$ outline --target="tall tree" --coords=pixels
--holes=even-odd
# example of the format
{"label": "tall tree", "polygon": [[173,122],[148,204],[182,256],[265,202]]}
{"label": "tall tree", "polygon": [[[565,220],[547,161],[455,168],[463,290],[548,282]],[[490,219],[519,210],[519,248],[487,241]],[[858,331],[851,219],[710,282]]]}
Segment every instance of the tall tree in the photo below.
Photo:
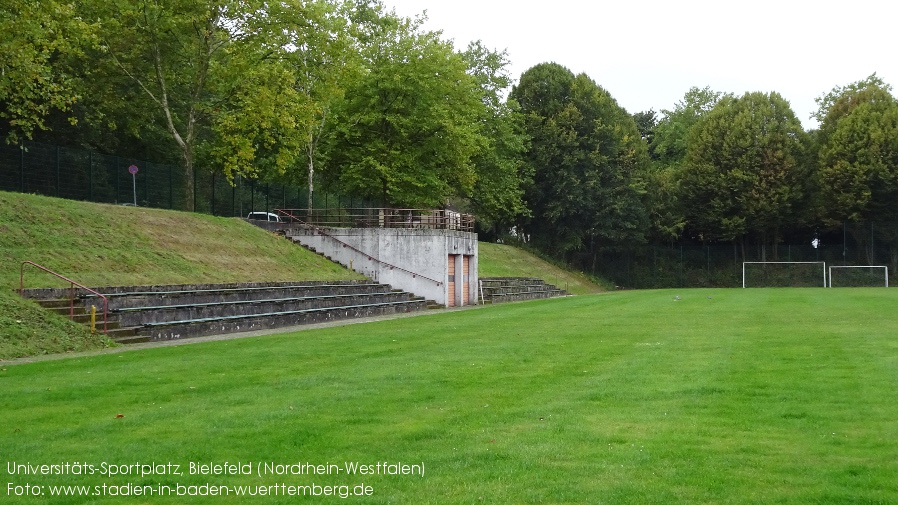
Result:
{"label": "tall tree", "polygon": [[330,175],[346,192],[391,206],[427,207],[444,205],[449,197],[470,192],[477,178],[472,159],[480,147],[477,120],[481,112],[480,92],[475,79],[467,73],[467,63],[462,55],[454,52],[451,42],[442,40],[438,32],[423,31],[421,19],[403,19],[392,15],[372,26],[363,54],[365,70],[347,91],[329,150],[333,161]]}
{"label": "tall tree", "polygon": [[653,126],[648,143],[652,166],[648,180],[648,203],[652,237],[657,242],[671,242],[681,237],[686,225],[685,209],[682,203],[681,194],[680,173],[686,156],[691,131],[705,118],[721,98],[728,96],[714,91],[707,87],[701,89],[694,87],[689,89],[672,110],[662,110],[662,116]]}
{"label": "tall tree", "polygon": [[692,131],[686,165],[682,172],[683,205],[688,210],[687,217],[695,232],[704,240],[737,241],[752,233],[761,244],[777,245],[785,227],[794,224],[797,204],[802,199],[801,168],[797,161],[801,159],[804,131],[788,103],[777,93],[757,93],[747,93],[739,98],[726,98],[720,101],[706,118]]}
{"label": "tall tree", "polygon": [[[898,102],[891,93],[891,88],[874,74],[866,79],[835,89],[818,99],[820,109],[817,116],[821,121],[819,133],[818,173],[822,207],[824,217],[830,225],[853,223],[852,232],[859,243],[865,244],[868,233],[858,231],[878,225],[885,225],[885,232],[894,239],[894,224],[898,219],[898,209],[895,204],[898,199]],[[873,261],[872,255],[866,259]]]}
{"label": "tall tree", "polygon": [[107,73],[117,72],[148,97],[181,155],[184,173],[186,207],[193,209],[194,171],[198,145],[202,141],[209,142],[208,152],[217,160],[226,175],[237,173],[255,174],[259,169],[282,171],[293,165],[308,131],[307,125],[313,120],[313,107],[298,89],[297,76],[285,62],[296,49],[298,28],[308,25],[316,3],[291,0],[279,2],[223,0],[155,2],[150,0],[129,1],[114,0],[98,4],[99,15],[103,20],[102,41]]}
{"label": "tall tree", "polygon": [[533,214],[525,228],[534,240],[557,254],[563,254],[594,246],[601,240],[618,245],[643,241],[647,225],[644,203],[644,174],[648,161],[646,149],[632,117],[603,89],[584,74],[575,75],[563,66],[553,63],[543,63],[529,69],[521,76],[520,83],[512,89],[511,97],[519,102],[526,119],[526,128],[532,139],[527,159],[533,170],[533,182],[526,192],[526,201]]}
{"label": "tall tree", "polygon": [[476,171],[476,180],[472,190],[464,195],[470,204],[470,211],[476,215],[483,230],[492,227],[496,233],[501,233],[500,228],[512,226],[515,216],[528,214],[523,202],[523,183],[531,177],[522,158],[527,145],[527,137],[523,128],[523,117],[519,111],[519,105],[513,100],[504,100],[503,95],[511,85],[511,78],[507,70],[509,63],[506,52],[490,51],[479,41],[470,43],[464,54],[469,66],[468,73],[475,78],[480,90],[481,112],[477,121],[480,145],[472,160]]}

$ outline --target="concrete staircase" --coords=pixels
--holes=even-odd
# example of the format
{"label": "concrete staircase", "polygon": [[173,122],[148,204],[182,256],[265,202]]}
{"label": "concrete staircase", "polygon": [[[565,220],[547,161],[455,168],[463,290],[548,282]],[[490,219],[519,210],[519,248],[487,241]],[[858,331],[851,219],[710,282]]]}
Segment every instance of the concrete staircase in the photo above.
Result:
{"label": "concrete staircase", "polygon": [[547,283],[543,280],[538,278],[492,277],[481,277],[482,297],[482,303],[498,303],[539,299],[564,296],[569,296],[567,292]]}
{"label": "concrete staircase", "polygon": [[[340,281],[335,282],[258,283],[238,284],[108,287],[95,289],[107,297],[109,305],[107,327],[110,338],[123,343],[170,340],[274,328],[423,310],[427,310],[427,303],[423,298],[370,281]],[[68,317],[70,313],[68,289],[25,289],[24,297],[33,299],[43,306]],[[103,301],[94,295],[81,294],[75,298],[75,322],[89,323],[91,306],[97,307],[96,323],[98,332],[103,330]]]}

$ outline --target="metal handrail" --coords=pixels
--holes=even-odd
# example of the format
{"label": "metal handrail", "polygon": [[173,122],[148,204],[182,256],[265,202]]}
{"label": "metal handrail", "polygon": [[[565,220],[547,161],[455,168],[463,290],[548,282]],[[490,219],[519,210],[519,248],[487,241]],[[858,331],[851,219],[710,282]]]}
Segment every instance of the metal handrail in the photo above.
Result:
{"label": "metal handrail", "polygon": [[53,271],[45,267],[30,261],[23,261],[20,270],[20,295],[24,295],[24,271],[26,265],[30,265],[70,283],[70,319],[74,321],[74,302],[75,286],[98,296],[104,300],[104,314],[103,333],[107,335],[108,301],[107,297],[100,293],[79,283]]}
{"label": "metal handrail", "polygon": [[370,228],[440,229],[473,232],[475,219],[472,215],[441,209],[373,208],[317,208],[315,209],[275,209],[281,216],[308,224],[331,228],[337,227]]}
{"label": "metal handrail", "polygon": [[425,276],[407,269],[388,263],[365,252],[335,237],[316,225],[306,222],[291,214],[289,210],[283,209],[276,209],[277,213],[289,219],[294,222],[310,227],[317,233],[333,240],[340,244],[344,247],[364,256],[371,260],[388,267],[391,269],[396,269],[411,274],[413,278],[419,277],[435,283],[439,286],[443,286],[443,282]]}

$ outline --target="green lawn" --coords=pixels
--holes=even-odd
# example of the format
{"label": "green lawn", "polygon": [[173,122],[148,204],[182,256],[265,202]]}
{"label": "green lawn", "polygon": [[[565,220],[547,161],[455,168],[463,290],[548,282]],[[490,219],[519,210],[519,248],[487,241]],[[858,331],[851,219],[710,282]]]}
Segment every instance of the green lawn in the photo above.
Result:
{"label": "green lawn", "polygon": [[[49,494],[49,485],[121,486],[126,485],[263,485],[370,486],[371,497],[271,497],[258,502],[413,504],[444,503],[758,503],[898,503],[898,339],[898,291],[883,289],[809,289],[632,291],[512,304],[273,336],[134,351],[21,365],[0,364],[0,472],[6,471],[0,497],[30,484]],[[8,475],[19,464],[63,466],[77,462],[84,465],[178,464],[184,475]],[[18,503],[246,503],[234,495],[214,498],[154,497],[35,498]],[[319,475],[255,475],[259,463],[335,465],[342,472]],[[424,475],[345,475],[345,463],[423,465]],[[190,463],[219,464],[251,464],[253,475],[189,475]]]}

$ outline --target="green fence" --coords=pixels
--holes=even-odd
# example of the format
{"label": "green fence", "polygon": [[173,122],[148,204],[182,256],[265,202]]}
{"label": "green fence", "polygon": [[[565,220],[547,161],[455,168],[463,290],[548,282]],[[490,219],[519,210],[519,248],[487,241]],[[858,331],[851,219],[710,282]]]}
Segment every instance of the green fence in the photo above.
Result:
{"label": "green fence", "polygon": [[[849,236],[841,237],[834,234],[829,243],[825,240],[815,248],[810,244],[779,245],[774,251],[757,247],[744,248],[730,244],[653,246],[599,249],[593,254],[579,254],[572,257],[572,266],[608,279],[623,288],[741,287],[743,282],[743,262],[767,262],[760,265],[749,265],[745,272],[748,286],[823,286],[823,265],[799,264],[781,265],[773,262],[825,262],[827,266],[864,265],[881,265],[888,268],[889,284],[898,287],[898,246],[893,242],[865,243]],[[839,272],[843,285],[884,285],[883,269],[860,270]]]}
{"label": "green fence", "polygon": [[[179,210],[187,210],[185,184],[182,168],[176,165],[155,163],[134,158],[105,155],[91,151],[30,142],[17,146],[0,145],[0,190],[111,204],[135,204],[139,206]],[[244,216],[253,211],[269,211],[275,208],[304,208],[309,204],[307,187],[271,181],[237,178],[232,183],[219,173],[199,168],[194,171],[195,185],[194,193],[195,211],[220,216]],[[367,202],[356,201],[323,191],[315,192],[315,207],[341,207],[366,206]],[[137,173],[133,175],[128,171],[131,166],[137,167]]]}

